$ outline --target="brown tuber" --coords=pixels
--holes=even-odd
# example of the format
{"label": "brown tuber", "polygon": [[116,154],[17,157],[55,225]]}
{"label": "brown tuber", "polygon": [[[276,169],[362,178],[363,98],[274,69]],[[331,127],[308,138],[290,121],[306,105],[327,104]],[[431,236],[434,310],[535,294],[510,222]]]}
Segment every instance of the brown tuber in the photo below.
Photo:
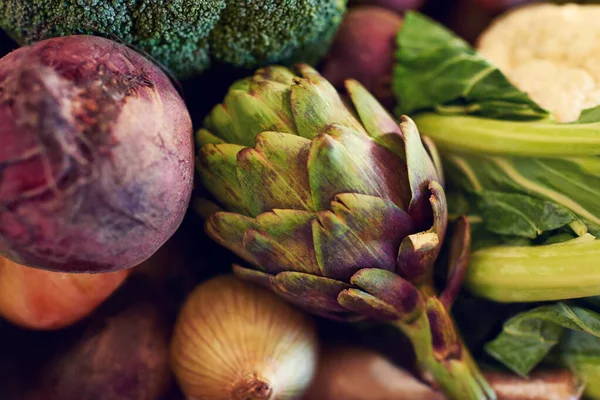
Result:
{"label": "brown tuber", "polygon": [[394,12],[375,6],[361,6],[350,10],[344,19],[334,40],[332,48],[322,70],[322,75],[335,86],[341,88],[347,79],[352,78],[362,83],[388,109],[393,107],[395,103],[394,96],[391,89],[391,84],[396,44],[396,36],[402,25],[402,17]]}
{"label": "brown tuber", "polygon": [[90,36],[68,36],[51,39],[19,49],[0,59],[0,253],[19,264],[61,272],[107,272],[132,267],[146,260],[173,234],[182,221],[191,195],[193,172],[193,148],[191,119],[183,101],[165,74],[148,60],[125,46],[106,39]]}
{"label": "brown tuber", "polygon": [[316,376],[311,387],[305,396],[303,400],[332,400],[336,399],[351,400],[411,400],[415,399],[424,400],[442,400],[446,398],[440,393],[435,391],[415,378],[409,373],[397,367],[377,353],[364,349],[348,347],[333,347],[323,351],[320,358]]}
{"label": "brown tuber", "polygon": [[577,379],[571,372],[564,370],[558,370],[554,371],[543,371],[535,372],[527,379],[521,378],[513,374],[495,373],[489,373],[485,374],[487,380],[493,387],[496,392],[498,400],[576,400],[581,397],[583,386],[580,385]]}
{"label": "brown tuber", "polygon": [[[118,306],[119,310],[106,313],[106,309],[95,315],[91,323],[81,337],[73,339],[66,349],[59,347],[55,348],[53,359],[42,368],[39,382],[30,382],[29,389],[23,400],[160,400],[170,390],[172,379],[168,362],[168,345],[170,328],[163,311],[155,301],[140,300],[130,304],[120,297],[111,306]],[[131,291],[131,287],[123,288]]]}

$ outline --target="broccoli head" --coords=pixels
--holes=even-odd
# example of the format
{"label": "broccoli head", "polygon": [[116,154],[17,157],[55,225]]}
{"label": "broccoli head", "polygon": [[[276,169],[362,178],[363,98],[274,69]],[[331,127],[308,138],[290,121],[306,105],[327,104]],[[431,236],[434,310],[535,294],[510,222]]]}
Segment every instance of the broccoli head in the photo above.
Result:
{"label": "broccoli head", "polygon": [[178,76],[183,78],[195,75],[207,69],[213,61],[241,67],[253,68],[270,63],[303,61],[313,62],[325,52],[345,9],[346,0],[0,0],[0,26],[22,45],[51,37],[75,34],[94,34],[123,42],[150,56]]}
{"label": "broccoli head", "polygon": [[300,61],[313,63],[327,51],[329,42],[341,20],[345,7],[346,1],[336,0],[230,0],[221,15],[221,19],[210,34],[211,52],[216,61],[242,67],[252,68],[261,65],[285,61],[292,62]]}

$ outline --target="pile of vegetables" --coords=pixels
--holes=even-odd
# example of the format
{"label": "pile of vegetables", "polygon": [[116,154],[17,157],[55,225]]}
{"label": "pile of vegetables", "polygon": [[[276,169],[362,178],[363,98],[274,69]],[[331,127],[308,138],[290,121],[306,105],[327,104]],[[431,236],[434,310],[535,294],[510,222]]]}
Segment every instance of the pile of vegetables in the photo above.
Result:
{"label": "pile of vegetables", "polygon": [[181,399],[234,400],[388,400],[600,399],[600,66],[597,22],[600,4],[477,0],[445,0],[143,1],[4,1],[0,7],[0,150],[0,398],[11,400],[177,400]]}

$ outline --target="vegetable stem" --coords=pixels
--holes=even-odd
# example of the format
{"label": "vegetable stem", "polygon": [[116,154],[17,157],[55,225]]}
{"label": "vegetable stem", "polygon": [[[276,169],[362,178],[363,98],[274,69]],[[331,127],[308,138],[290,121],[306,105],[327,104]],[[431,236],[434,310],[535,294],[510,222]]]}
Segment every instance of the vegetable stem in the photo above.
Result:
{"label": "vegetable stem", "polygon": [[[440,350],[432,332],[432,326],[427,313],[422,313],[417,319],[410,322],[406,322],[399,320],[391,324],[403,332],[412,342],[419,366],[425,375],[430,375],[449,399],[454,400],[496,400],[496,395],[485,379],[465,345],[459,339],[451,352]],[[451,322],[443,326],[444,336],[457,336],[455,327],[446,311],[442,308],[446,315],[445,321]]]}
{"label": "vegetable stem", "polygon": [[499,302],[530,302],[559,300],[600,295],[600,268],[598,264],[600,257],[600,240],[595,239],[592,235],[587,234],[579,238],[556,244],[529,247],[502,246],[487,248],[472,253],[465,283],[466,288],[475,295]]}
{"label": "vegetable stem", "polygon": [[440,149],[470,154],[511,155],[542,157],[557,157],[562,158],[572,156],[581,157],[595,155],[600,155],[600,123],[574,124],[562,124],[550,122],[546,120],[534,121],[511,121],[459,115],[453,116],[430,113],[424,113],[413,117],[421,133],[432,138]]}

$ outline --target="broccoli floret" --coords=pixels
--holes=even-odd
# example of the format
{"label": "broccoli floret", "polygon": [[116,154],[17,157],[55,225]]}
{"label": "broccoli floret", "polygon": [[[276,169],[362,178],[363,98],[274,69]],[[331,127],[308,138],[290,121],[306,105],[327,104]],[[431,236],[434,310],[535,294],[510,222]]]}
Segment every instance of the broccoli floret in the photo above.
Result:
{"label": "broccoli floret", "polygon": [[210,63],[210,57],[208,51],[208,37],[225,6],[225,0],[0,0],[0,26],[4,29],[17,41],[24,44],[50,37],[74,34],[96,34],[129,44],[143,53],[147,53],[178,76],[183,77],[193,75],[206,69]]}
{"label": "broccoli floret", "polygon": [[313,63],[324,54],[345,10],[346,0],[0,0],[0,26],[19,42],[25,44],[50,37],[82,33],[100,35],[129,44],[143,53],[148,54],[179,77],[185,78],[203,71],[214,61],[241,67],[252,68],[270,63],[303,61]]}
{"label": "broccoli floret", "polygon": [[346,1],[336,0],[237,0],[230,0],[219,21],[210,35],[211,52],[216,61],[236,66],[249,68],[270,63],[290,61],[314,62],[327,51],[329,42],[342,18]]}

